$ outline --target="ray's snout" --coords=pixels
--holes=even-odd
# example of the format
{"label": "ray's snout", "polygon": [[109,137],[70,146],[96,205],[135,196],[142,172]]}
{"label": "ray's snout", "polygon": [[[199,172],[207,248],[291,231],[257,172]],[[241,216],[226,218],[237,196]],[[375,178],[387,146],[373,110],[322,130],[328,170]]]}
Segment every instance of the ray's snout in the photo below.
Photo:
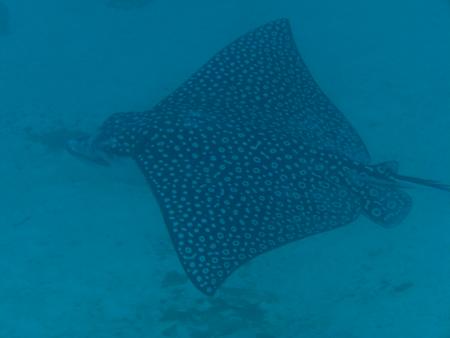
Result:
{"label": "ray's snout", "polygon": [[105,166],[110,166],[110,156],[99,147],[97,146],[96,137],[88,135],[84,135],[79,137],[70,139],[66,142],[66,148],[68,152],[72,155],[87,161],[93,163]]}

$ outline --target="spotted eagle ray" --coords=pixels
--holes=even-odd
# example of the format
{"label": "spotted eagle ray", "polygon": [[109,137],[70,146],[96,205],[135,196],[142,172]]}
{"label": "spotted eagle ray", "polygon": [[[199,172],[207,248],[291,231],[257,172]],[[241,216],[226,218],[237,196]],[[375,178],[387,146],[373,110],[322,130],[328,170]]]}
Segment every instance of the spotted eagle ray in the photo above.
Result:
{"label": "spotted eagle ray", "polygon": [[72,140],[68,144],[68,150],[73,154],[107,165],[111,156],[130,156],[136,161],[156,197],[181,264],[194,285],[205,294],[212,295],[233,271],[256,256],[291,242],[349,224],[363,214],[376,223],[387,227],[399,223],[407,216],[412,204],[410,196],[403,191],[401,181],[419,184],[450,191],[450,186],[433,181],[398,174],[396,161],[370,165],[370,156],[360,137],[338,108],[331,102],[316,83],[298,52],[288,20],[280,18],[242,36],[223,49],[170,95],[149,111],[114,114],[105,121],[96,135]]}

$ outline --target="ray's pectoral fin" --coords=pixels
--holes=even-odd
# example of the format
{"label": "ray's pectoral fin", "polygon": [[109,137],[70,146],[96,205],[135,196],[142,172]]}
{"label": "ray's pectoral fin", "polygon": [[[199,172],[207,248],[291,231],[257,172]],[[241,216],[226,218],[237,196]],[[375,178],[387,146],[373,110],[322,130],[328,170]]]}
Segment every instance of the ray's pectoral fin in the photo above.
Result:
{"label": "ray's pectoral fin", "polygon": [[195,133],[179,128],[176,133],[169,129],[160,132],[157,138],[143,146],[135,158],[141,170],[147,179],[158,202],[173,243],[184,270],[197,288],[205,294],[212,295],[234,270],[258,255],[293,241],[342,226],[351,222],[357,218],[361,210],[360,202],[347,188],[335,185],[310,175],[302,168],[294,154],[296,147],[282,147],[283,142],[275,135],[271,141],[252,130],[236,132],[235,128],[211,124]]}
{"label": "ray's pectoral fin", "polygon": [[220,174],[216,178],[208,173],[199,161],[185,160],[178,161],[175,153],[169,156],[169,152],[154,154],[150,149],[137,157],[137,163],[147,179],[158,202],[174,246],[182,266],[195,287],[207,295],[213,295],[222,283],[242,264],[274,245],[275,240],[262,225],[270,220],[274,228],[278,225],[259,204],[257,196],[248,196],[248,192],[232,182],[225,182],[224,172],[217,168],[210,168]]}

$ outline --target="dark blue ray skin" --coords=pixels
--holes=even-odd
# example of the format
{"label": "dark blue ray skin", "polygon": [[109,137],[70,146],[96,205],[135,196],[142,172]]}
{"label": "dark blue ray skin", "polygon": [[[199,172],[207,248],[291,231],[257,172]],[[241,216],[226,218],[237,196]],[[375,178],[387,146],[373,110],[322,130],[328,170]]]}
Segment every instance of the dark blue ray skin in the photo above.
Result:
{"label": "dark blue ray skin", "polygon": [[410,197],[399,188],[398,178],[396,162],[369,165],[370,157],[362,140],[344,116],[323,93],[312,77],[298,52],[287,19],[281,19],[269,23],[243,36],[226,47],[176,90],[149,111],[136,113],[117,113],[108,118],[93,137],[76,140],[68,144],[68,150],[73,154],[100,164],[108,164],[110,156],[128,156],[134,159],[145,176],[158,202],[180,262],[194,285],[205,294],[212,295],[233,271],[256,256],[290,242],[351,223],[362,213],[383,227],[398,224],[407,216],[412,204]]}

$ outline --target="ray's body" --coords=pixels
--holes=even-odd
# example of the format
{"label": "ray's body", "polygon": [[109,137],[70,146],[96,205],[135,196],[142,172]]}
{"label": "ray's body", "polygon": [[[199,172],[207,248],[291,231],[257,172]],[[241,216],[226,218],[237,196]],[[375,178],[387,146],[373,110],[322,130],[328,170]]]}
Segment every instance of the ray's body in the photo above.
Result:
{"label": "ray's body", "polygon": [[173,93],[148,112],[113,114],[93,138],[70,144],[69,149],[72,153],[103,162],[102,153],[133,157],[148,181],[158,201],[178,256],[188,276],[199,290],[211,296],[235,269],[256,256],[287,243],[348,224],[363,214],[382,226],[390,226],[403,221],[411,207],[411,198],[399,188],[398,179],[449,190],[448,186],[436,182],[398,175],[395,161],[371,166],[370,157],[362,140],[343,115],[323,93],[312,77],[298,52],[287,20],[281,19],[269,23],[239,38],[221,51]]}

